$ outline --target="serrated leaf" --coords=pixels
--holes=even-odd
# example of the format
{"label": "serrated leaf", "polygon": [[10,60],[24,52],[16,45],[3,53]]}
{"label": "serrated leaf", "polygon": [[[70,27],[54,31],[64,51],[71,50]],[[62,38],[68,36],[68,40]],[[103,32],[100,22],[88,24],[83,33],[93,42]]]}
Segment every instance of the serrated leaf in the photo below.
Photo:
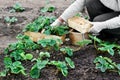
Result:
{"label": "serrated leaf", "polygon": [[74,62],[69,58],[67,57],[65,57],[65,59],[68,64],[71,68],[75,68]]}

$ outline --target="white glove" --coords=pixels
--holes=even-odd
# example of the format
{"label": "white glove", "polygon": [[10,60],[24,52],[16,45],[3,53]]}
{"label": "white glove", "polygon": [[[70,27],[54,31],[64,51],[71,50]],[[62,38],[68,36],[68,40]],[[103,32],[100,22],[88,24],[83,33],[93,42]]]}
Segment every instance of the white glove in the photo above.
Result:
{"label": "white glove", "polygon": [[99,33],[102,29],[104,29],[103,25],[104,27],[104,23],[102,22],[90,22],[93,24],[92,28],[90,28],[89,32],[91,33],[95,33],[95,34]]}
{"label": "white glove", "polygon": [[106,29],[112,29],[119,28],[120,26],[120,16],[118,17],[116,17],[109,20],[107,20],[103,22],[90,22],[94,25],[93,26],[89,31],[89,32],[94,33],[99,33],[101,30]]}
{"label": "white glove", "polygon": [[49,26],[53,27],[61,25],[63,23],[58,19],[57,19]]}

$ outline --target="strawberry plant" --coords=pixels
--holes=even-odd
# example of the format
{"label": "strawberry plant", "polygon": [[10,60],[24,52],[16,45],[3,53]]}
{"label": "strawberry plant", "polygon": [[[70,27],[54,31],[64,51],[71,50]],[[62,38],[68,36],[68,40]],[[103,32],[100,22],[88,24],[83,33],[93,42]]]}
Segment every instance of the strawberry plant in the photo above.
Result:
{"label": "strawberry plant", "polygon": [[94,60],[94,62],[96,65],[96,69],[99,69],[103,72],[107,71],[106,70],[118,72],[119,76],[120,74],[120,64],[117,64],[110,59],[111,58],[105,57],[100,56],[98,57]]}
{"label": "strawberry plant", "polygon": [[32,57],[32,54],[25,52],[28,50],[34,50],[38,48],[39,46],[36,44],[31,40],[30,40],[28,36],[22,35],[20,34],[17,36],[18,42],[9,44],[9,45],[4,51],[5,54],[10,56],[11,57],[15,60],[17,61],[18,60],[28,60],[32,59],[33,55]]}
{"label": "strawberry plant", "polygon": [[26,24],[24,31],[23,29],[24,33],[26,31],[38,32],[45,28],[46,29],[50,27],[49,25],[54,21],[55,21],[56,18],[54,16],[52,17],[39,16],[38,18],[33,21],[33,22],[28,24],[27,26]]}
{"label": "strawberry plant", "polygon": [[4,20],[5,22],[11,24],[17,22],[19,20],[15,17],[10,17],[12,18],[8,17],[5,17]]}
{"label": "strawberry plant", "polygon": [[[22,74],[26,76],[25,69],[22,65],[23,62],[26,61],[31,60],[32,63],[34,63],[30,71],[30,76],[33,78],[39,78],[41,75],[41,70],[45,68],[45,67],[49,67],[49,65],[52,65],[57,67],[57,70],[61,71],[64,76],[67,76],[69,67],[73,69],[74,68],[75,68],[74,62],[69,58],[70,57],[73,55],[73,50],[69,48],[66,47],[62,50],[61,51],[69,56],[69,57],[65,57],[65,61],[61,60],[63,61],[57,60],[58,61],[52,60],[50,60],[50,56],[51,57],[49,52],[40,52],[38,58],[34,58],[34,54],[35,54],[35,55],[39,53],[38,51],[41,49],[45,51],[51,51],[51,50],[59,52],[60,47],[63,42],[62,43],[61,39],[44,39],[37,41],[39,42],[34,42],[27,36],[22,34],[18,34],[16,37],[18,41],[14,43],[9,44],[7,48],[4,51],[4,53],[7,57],[4,58],[5,70],[2,71],[4,72],[0,72],[0,76],[7,76],[8,73],[19,74],[21,73]],[[49,25],[56,19],[53,17],[47,17],[41,16],[26,26],[23,32],[30,31],[35,32],[39,32],[45,29],[44,34],[48,34],[49,35],[51,34],[58,35],[60,36],[68,33],[68,28],[64,26],[59,26],[55,28],[53,28],[50,26]],[[8,62],[5,60],[9,60],[10,62],[6,63]],[[32,53],[30,51],[34,51]],[[36,53],[32,54],[34,52]]]}
{"label": "strawberry plant", "polygon": [[40,9],[40,11],[45,13],[46,12],[52,12],[56,10],[55,6],[51,5],[48,5]]}
{"label": "strawberry plant", "polygon": [[57,69],[61,71],[64,76],[67,76],[68,74],[68,68],[65,62],[63,61],[64,62],[60,61],[52,61],[48,63],[51,65],[53,65],[57,67]]}
{"label": "strawberry plant", "polygon": [[92,40],[85,39],[83,40],[82,40],[76,43],[78,44],[78,45],[82,47],[91,43],[92,43]]}
{"label": "strawberry plant", "polygon": [[110,55],[114,56],[114,55],[116,51],[119,55],[120,52],[119,49],[120,51],[120,46],[114,43],[111,43],[107,41],[103,41],[96,37],[90,36],[94,41],[94,45],[96,49],[101,51],[104,52],[108,52]]}
{"label": "strawberry plant", "polygon": [[41,16],[39,17],[31,23],[28,24],[23,31],[24,32],[28,31],[35,32],[40,32],[44,29],[46,30],[42,33],[49,35],[56,35],[60,36],[68,33],[68,27],[66,26],[60,26],[53,28],[49,25],[54,22],[56,18],[54,17],[49,17]]}
{"label": "strawberry plant", "polygon": [[6,76],[9,72],[10,70],[10,73],[17,74],[22,73],[20,74],[27,75],[25,72],[25,69],[22,65],[20,61],[15,61],[14,63],[10,57],[5,57],[4,60],[5,70],[2,72],[0,72],[0,76]]}
{"label": "strawberry plant", "polygon": [[[37,59],[34,59],[32,61],[36,61],[36,63],[34,64],[34,66],[31,68],[30,74],[32,78],[39,78],[40,77],[40,71],[41,71],[41,69],[45,68],[48,63],[49,60],[48,59],[50,57],[50,53],[47,52],[40,52],[39,57]],[[45,58],[47,58],[46,60]],[[45,60],[44,59],[45,59]]]}
{"label": "strawberry plant", "polygon": [[24,9],[20,3],[15,3],[12,8],[9,12],[22,12],[26,9],[25,8]]}
{"label": "strawberry plant", "polygon": [[74,63],[69,57],[65,57],[65,61],[67,62],[71,69],[72,67],[74,70],[75,66]]}
{"label": "strawberry plant", "polygon": [[58,50],[60,45],[62,44],[62,41],[59,39],[41,39],[43,40],[39,40],[37,43],[39,44],[47,50],[54,50],[52,49]]}
{"label": "strawberry plant", "polygon": [[72,49],[68,47],[64,47],[66,48],[61,48],[60,51],[63,52],[63,53],[68,55],[71,56],[73,55],[73,49]]}

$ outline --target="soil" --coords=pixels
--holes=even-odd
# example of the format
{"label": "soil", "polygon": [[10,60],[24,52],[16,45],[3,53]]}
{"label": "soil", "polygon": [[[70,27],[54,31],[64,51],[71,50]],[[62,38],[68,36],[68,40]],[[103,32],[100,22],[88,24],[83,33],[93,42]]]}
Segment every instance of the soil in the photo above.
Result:
{"label": "soil", "polygon": [[[26,25],[31,22],[39,16],[42,15],[52,16],[54,15],[58,17],[72,2],[74,0],[68,1],[70,0],[50,0],[50,3],[58,8],[57,9],[55,12],[51,13],[47,12],[48,13],[42,13],[38,10],[42,7],[45,6],[46,2],[46,0],[10,0],[4,1],[6,0],[0,0],[0,70],[1,72],[4,68],[3,60],[5,55],[3,54],[4,48],[6,48],[9,44],[17,41],[16,38],[15,38],[17,34],[22,32],[22,31],[25,26]],[[74,61],[75,65],[75,69],[69,69],[69,72],[67,77],[65,77],[59,72],[57,72],[57,69],[53,66],[49,66],[42,70],[41,75],[42,76],[38,79],[33,79],[29,76],[25,77],[25,76],[18,74],[20,75],[9,74],[8,76],[4,77],[0,77],[0,80],[119,80],[120,78],[120,77],[117,73],[108,71],[104,73],[103,73],[95,68],[95,63],[94,65],[93,61],[97,55],[98,57],[99,55],[96,50],[92,44],[90,44],[74,52],[74,56],[73,54],[72,59]],[[20,2],[27,10],[22,12],[10,13],[9,10],[12,5],[17,2]],[[18,22],[9,25],[4,21],[4,17],[7,17],[5,16],[10,16],[8,17],[14,16],[18,18]],[[64,56],[60,55],[62,54],[57,54],[53,52],[52,53],[52,58],[50,59],[59,60],[63,60]],[[29,72],[34,63],[33,62],[32,65],[30,61],[24,61],[23,64],[26,68],[27,70],[25,71]],[[119,55],[115,55],[115,57],[112,57],[106,54],[101,54],[104,56],[108,56],[112,58],[112,60],[116,62],[116,63],[120,63],[119,57],[120,57]],[[72,44],[67,44],[68,46]],[[33,55],[36,56],[37,58],[37,55]]]}

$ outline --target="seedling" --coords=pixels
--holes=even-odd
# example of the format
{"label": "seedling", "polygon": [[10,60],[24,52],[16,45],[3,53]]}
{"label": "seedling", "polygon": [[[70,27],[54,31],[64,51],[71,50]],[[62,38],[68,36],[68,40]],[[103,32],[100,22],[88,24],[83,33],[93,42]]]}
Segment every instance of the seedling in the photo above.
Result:
{"label": "seedling", "polygon": [[[40,77],[40,73],[41,69],[45,68],[49,61],[48,58],[50,57],[50,53],[46,52],[42,52],[38,55],[40,56],[36,59],[31,60],[33,61],[37,61],[36,62],[32,68],[31,67],[30,76],[33,78],[39,78]],[[45,60],[42,59],[44,58]],[[45,58],[46,58],[47,59],[45,59]]]}
{"label": "seedling", "polygon": [[70,68],[74,69],[75,67],[74,63],[69,57],[65,57],[65,61],[67,62],[70,67]]}
{"label": "seedling", "polygon": [[63,25],[53,28],[49,25],[54,22],[56,18],[54,16],[50,17],[41,16],[39,17],[31,23],[28,24],[23,31],[24,32],[28,31],[35,32],[40,32],[44,29],[46,30],[42,33],[49,35],[56,35],[61,36],[66,34],[70,32],[68,30],[69,28],[68,27]]}
{"label": "seedling", "polygon": [[108,41],[103,41],[96,37],[90,36],[94,41],[94,45],[96,49],[102,51],[103,52],[107,52],[111,55],[114,56],[114,55],[117,50],[118,54],[119,54],[120,50],[119,52],[120,49],[120,46],[114,43],[106,42]]}
{"label": "seedling", "polygon": [[4,19],[6,23],[11,24],[17,22],[19,20],[15,17],[10,17],[12,18],[8,17],[5,17]]}
{"label": "seedling", "polygon": [[[37,43],[39,44],[47,50],[53,50],[54,49],[57,50],[59,49],[60,44],[62,44],[62,41],[59,39],[41,39],[43,40],[39,40]],[[53,49],[52,49],[52,48],[53,48]]]}
{"label": "seedling", "polygon": [[64,52],[62,53],[69,55],[67,56],[72,56],[73,54],[73,49],[66,47],[65,48],[61,48],[60,51]]}
{"label": "seedling", "polygon": [[99,69],[103,72],[107,71],[106,70],[118,72],[119,76],[120,74],[120,64],[117,64],[110,59],[111,58],[105,57],[100,56],[98,57],[94,60],[94,62],[96,65],[96,69]]}
{"label": "seedling", "polygon": [[49,25],[54,21],[55,21],[56,18],[54,16],[50,17],[40,16],[38,18],[33,21],[33,22],[28,24],[23,31],[26,32],[27,31],[38,32],[44,29],[47,29],[51,27]]}
{"label": "seedling", "polygon": [[34,50],[38,48],[39,46],[29,39],[29,37],[24,35],[19,34],[17,37],[18,41],[19,42],[9,44],[9,45],[4,51],[5,54],[8,55],[16,61],[19,60],[31,60],[33,57],[33,55],[29,53],[26,53],[27,50]]}
{"label": "seedling", "polygon": [[68,31],[69,28],[66,26],[60,25],[62,26],[57,26],[52,29],[51,34],[57,35],[60,36],[70,33]]}
{"label": "seedling", "polygon": [[15,5],[13,5],[12,10],[11,8],[10,12],[22,12],[26,9],[25,8],[24,9],[20,3],[15,3]]}
{"label": "seedling", "polygon": [[81,47],[82,47],[91,43],[92,43],[92,40],[85,39],[76,43]]}
{"label": "seedling", "polygon": [[54,12],[56,10],[55,6],[51,5],[48,5],[42,8],[41,9],[40,11],[44,13],[47,12]]}
{"label": "seedling", "polygon": [[11,58],[7,57],[4,58],[5,70],[2,72],[0,72],[0,76],[6,76],[9,72],[10,70],[10,73],[17,74],[22,73],[20,74],[27,75],[25,72],[25,69],[22,65],[20,61],[13,62]]}
{"label": "seedling", "polygon": [[50,65],[54,65],[58,68],[57,69],[61,71],[64,76],[67,76],[68,74],[68,69],[67,64],[63,61],[64,62],[60,61],[53,61],[49,62]]}

